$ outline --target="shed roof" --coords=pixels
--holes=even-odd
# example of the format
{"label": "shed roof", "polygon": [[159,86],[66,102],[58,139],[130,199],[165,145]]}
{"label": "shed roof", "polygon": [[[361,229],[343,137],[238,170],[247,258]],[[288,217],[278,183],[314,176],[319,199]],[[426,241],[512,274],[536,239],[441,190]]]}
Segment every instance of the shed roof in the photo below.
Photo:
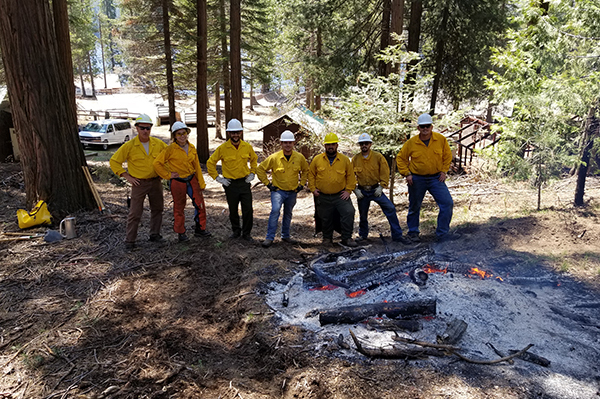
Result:
{"label": "shed roof", "polygon": [[325,122],[322,118],[317,117],[309,110],[305,107],[299,106],[288,111],[284,114],[275,119],[261,127],[257,130],[262,130],[266,127],[275,122],[287,117],[305,129],[321,137],[325,131]]}

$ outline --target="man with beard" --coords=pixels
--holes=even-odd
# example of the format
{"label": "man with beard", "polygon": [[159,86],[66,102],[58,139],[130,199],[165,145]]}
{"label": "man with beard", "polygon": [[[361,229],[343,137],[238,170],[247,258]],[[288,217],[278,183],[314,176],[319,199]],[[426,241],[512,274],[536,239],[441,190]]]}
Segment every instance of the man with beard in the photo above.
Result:
{"label": "man with beard", "polygon": [[[151,215],[150,220],[150,232],[149,241],[159,242],[164,241],[160,233],[164,206],[162,182],[160,178],[154,169],[153,163],[156,158],[167,145],[161,139],[150,137],[153,121],[148,115],[142,114],[135,120],[135,125],[138,135],[121,146],[111,158],[109,162],[112,170],[116,175],[124,178],[132,185],[131,192],[131,199],[127,221],[125,247],[129,250],[134,249],[139,225],[142,216],[145,197],[148,197]],[[127,162],[128,171],[123,168],[123,162]]]}
{"label": "man with beard", "polygon": [[380,206],[390,225],[392,240],[398,242],[405,244],[411,244],[412,242],[402,236],[402,232],[396,212],[395,206],[383,192],[383,189],[389,187],[390,169],[386,159],[381,153],[371,150],[372,141],[370,137],[367,133],[363,133],[359,136],[358,141],[361,151],[353,157],[352,161],[358,184],[354,192],[357,199],[360,220],[359,225],[359,235],[356,241],[363,241],[367,240],[369,231],[368,218],[369,207],[371,202],[375,202]]}
{"label": "man with beard", "polygon": [[[229,238],[237,238],[241,236],[243,240],[252,241],[251,232],[253,221],[253,209],[252,204],[251,181],[254,180],[257,164],[257,156],[250,144],[240,139],[243,129],[239,120],[231,119],[227,125],[228,141],[218,147],[206,163],[208,174],[219,183],[223,185],[229,209],[229,216],[233,231]],[[217,173],[216,164],[221,160],[222,176]],[[238,207],[241,203],[242,213],[242,226],[240,222]]]}
{"label": "man with beard", "polygon": [[341,244],[350,247],[357,247],[356,242],[352,239],[355,210],[349,196],[356,186],[356,181],[351,161],[348,157],[337,152],[339,139],[335,133],[329,133],[324,138],[325,153],[316,155],[310,164],[308,177],[309,189],[314,195],[318,214],[322,222],[323,238],[323,243],[327,245],[332,243],[334,227],[334,211],[338,212],[340,216],[341,232]]}

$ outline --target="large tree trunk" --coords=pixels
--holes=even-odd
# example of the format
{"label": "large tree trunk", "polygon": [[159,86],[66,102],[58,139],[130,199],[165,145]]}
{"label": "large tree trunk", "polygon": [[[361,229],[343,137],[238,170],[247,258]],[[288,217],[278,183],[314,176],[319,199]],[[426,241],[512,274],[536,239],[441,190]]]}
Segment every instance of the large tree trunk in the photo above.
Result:
{"label": "large tree trunk", "polygon": [[[45,200],[54,214],[61,217],[81,209],[95,209],[95,202],[82,168],[86,163],[78,135],[74,98],[70,93],[73,89],[72,69],[65,69],[65,60],[60,60],[56,34],[48,0],[40,0],[23,5],[20,0],[0,0],[0,47],[2,51],[14,123],[17,132],[25,183],[27,207],[40,199]],[[57,16],[57,20],[64,21],[65,15]]]}
{"label": "large tree trunk", "polygon": [[430,104],[430,114],[435,115],[435,108],[442,72],[446,38],[446,27],[449,16],[449,4],[446,2],[443,12],[439,33],[438,40],[436,44],[435,56],[436,58],[436,64]]}
{"label": "large tree trunk", "polygon": [[174,89],[174,84],[172,62],[172,57],[170,35],[170,25],[169,18],[170,0],[162,0],[162,7],[163,28],[164,40],[165,62],[166,68],[167,90],[169,113],[169,119],[170,127],[176,120],[175,100]]}
{"label": "large tree trunk", "polygon": [[[383,0],[383,9],[381,27],[381,31],[380,50],[382,51],[386,49],[390,44],[390,29],[391,7],[391,0]],[[388,65],[385,61],[381,60],[379,62],[379,76],[383,76],[387,77],[389,73]]]}
{"label": "large tree trunk", "polygon": [[586,177],[589,169],[590,153],[594,142],[594,138],[600,134],[600,121],[595,116],[598,106],[598,102],[592,107],[590,109],[586,121],[584,129],[581,147],[580,161],[582,161],[577,168],[577,181],[575,193],[574,204],[577,206],[584,206],[584,198]]}
{"label": "large tree trunk", "polygon": [[[422,10],[422,0],[411,0],[410,19],[408,30],[408,40],[407,49],[408,51],[417,53],[419,52]],[[415,83],[416,77],[416,72],[412,69],[419,61],[416,59],[409,62],[408,73],[405,79],[405,84],[410,86]],[[411,92],[406,101],[411,102],[415,94]]]}
{"label": "large tree trunk", "polygon": [[96,98],[95,88],[94,75],[93,67],[91,61],[91,55],[88,51],[87,57],[90,81],[91,81],[92,94],[91,96],[92,98]]}
{"label": "large tree trunk", "polygon": [[62,68],[67,84],[69,84],[67,92],[69,96],[69,105],[73,107],[73,112],[76,114],[75,90],[72,57],[70,41],[68,14],[68,9],[67,0],[54,0],[52,3],[53,16],[57,42],[58,56],[59,65],[62,64]]}
{"label": "large tree trunk", "polygon": [[229,70],[229,57],[228,44],[226,30],[226,22],[227,20],[225,4],[225,0],[220,0],[220,16],[221,46],[222,68],[223,89],[224,95],[225,124],[232,118],[231,109],[231,99],[230,82],[231,80]]}
{"label": "large tree trunk", "polygon": [[[392,4],[390,28],[391,32],[401,36],[403,32],[404,5],[404,0],[392,0]],[[390,68],[389,72],[398,73],[399,65],[395,64],[394,66]],[[390,42],[392,45],[399,44],[391,36]]]}
{"label": "large tree trunk", "polygon": [[196,146],[200,163],[205,163],[209,157],[209,144],[208,133],[207,110],[208,106],[207,87],[207,4],[206,0],[197,0],[197,53],[198,55],[197,66],[197,142]]}
{"label": "large tree trunk", "polygon": [[241,0],[231,0],[230,5],[230,46],[231,50],[230,54],[231,70],[231,117],[237,119],[243,124],[243,99],[242,86],[241,63]]}

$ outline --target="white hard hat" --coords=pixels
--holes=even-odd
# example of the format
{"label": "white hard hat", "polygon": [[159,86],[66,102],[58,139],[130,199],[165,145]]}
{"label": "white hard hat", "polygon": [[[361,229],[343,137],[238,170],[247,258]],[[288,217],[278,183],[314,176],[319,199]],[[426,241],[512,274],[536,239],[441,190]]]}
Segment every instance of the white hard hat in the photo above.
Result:
{"label": "white hard hat", "polygon": [[240,121],[236,119],[232,119],[228,122],[226,130],[227,132],[236,131],[243,131],[243,129],[242,125]]}
{"label": "white hard hat", "polygon": [[173,132],[173,133],[179,130],[184,129],[185,129],[189,134],[191,130],[190,128],[186,126],[186,124],[180,121],[176,121],[172,126],[171,128],[171,132]]}
{"label": "white hard hat", "polygon": [[152,120],[149,116],[145,114],[141,114],[136,118],[135,123],[136,127],[139,123],[146,123],[152,125],[153,125],[153,121]]}
{"label": "white hard hat", "polygon": [[430,114],[426,113],[424,113],[418,117],[418,121],[417,123],[419,126],[424,125],[429,125],[433,124],[432,118]]}
{"label": "white hard hat", "polygon": [[358,143],[367,142],[372,142],[371,138],[368,133],[364,133],[360,134],[358,139]]}
{"label": "white hard hat", "polygon": [[295,141],[295,139],[294,135],[291,131],[287,130],[286,130],[281,134],[280,139],[280,141],[285,142],[291,142]]}

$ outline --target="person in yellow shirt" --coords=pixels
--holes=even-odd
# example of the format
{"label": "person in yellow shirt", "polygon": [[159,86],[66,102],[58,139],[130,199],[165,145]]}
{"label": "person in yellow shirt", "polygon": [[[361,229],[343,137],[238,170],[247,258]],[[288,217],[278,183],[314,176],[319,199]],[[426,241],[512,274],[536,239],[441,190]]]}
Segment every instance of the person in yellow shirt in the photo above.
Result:
{"label": "person in yellow shirt", "polygon": [[[285,242],[292,243],[290,235],[290,229],[293,209],[296,203],[297,195],[304,187],[307,181],[308,163],[303,155],[294,150],[295,138],[291,131],[287,130],[280,135],[280,143],[283,149],[271,155],[257,166],[257,175],[260,181],[271,190],[271,202],[272,208],[269,216],[267,234],[262,246],[266,248],[270,247],[273,243],[277,229],[281,209],[282,205],[284,209],[281,232],[281,239]],[[268,181],[267,171],[272,173],[272,182]]]}
{"label": "person in yellow shirt", "polygon": [[[209,175],[218,182],[223,185],[229,209],[229,215],[233,233],[229,238],[237,238],[241,236],[243,240],[252,241],[251,233],[253,222],[252,194],[250,183],[254,180],[257,166],[257,156],[250,144],[240,139],[243,128],[239,120],[231,119],[228,123],[226,130],[230,139],[218,147],[208,160],[206,165]],[[240,222],[238,208],[241,203],[242,213],[242,226]],[[221,160],[222,176],[218,174],[217,164]]]}
{"label": "person in yellow shirt", "polygon": [[439,212],[437,220],[436,237],[437,241],[444,241],[456,239],[460,235],[450,233],[450,224],[453,212],[453,200],[445,183],[452,159],[452,154],[447,139],[443,135],[433,131],[431,116],[427,113],[418,116],[418,126],[419,134],[411,138],[405,143],[396,157],[398,172],[405,177],[408,185],[409,199],[409,207],[407,216],[408,238],[415,242],[420,242],[419,218],[422,201],[427,191],[432,195],[439,208]]}
{"label": "person in yellow shirt", "polygon": [[383,189],[389,186],[390,169],[386,159],[381,153],[371,150],[372,142],[371,138],[367,133],[363,133],[359,136],[358,141],[361,151],[353,157],[352,162],[358,185],[354,192],[357,199],[360,220],[359,225],[359,235],[356,241],[363,241],[368,239],[369,228],[368,221],[368,214],[370,205],[372,201],[378,204],[386,217],[390,225],[392,240],[406,244],[413,243],[408,239],[402,236],[402,232],[396,212],[395,206],[383,192]]}
{"label": "person in yellow shirt", "polygon": [[171,132],[172,143],[160,153],[154,162],[154,167],[156,171],[162,178],[170,181],[170,188],[173,198],[174,228],[180,242],[189,240],[186,234],[185,219],[184,213],[187,195],[191,198],[195,211],[194,216],[196,237],[208,237],[212,235],[206,230],[206,212],[203,194],[206,185],[203,178],[198,156],[195,146],[188,141],[190,130],[183,122],[177,121],[172,125]]}
{"label": "person in yellow shirt", "polygon": [[[110,167],[115,174],[126,179],[132,186],[130,207],[127,222],[125,243],[126,249],[134,249],[143,209],[143,205],[146,195],[149,201],[151,214],[150,219],[150,241],[159,242],[163,240],[160,233],[164,206],[163,189],[160,178],[154,169],[153,164],[154,160],[167,145],[161,139],[150,137],[153,121],[148,115],[142,114],[136,120],[135,125],[138,135],[121,146],[110,159]],[[128,171],[123,168],[123,162],[127,162]]]}
{"label": "person in yellow shirt", "polygon": [[356,181],[351,161],[348,157],[337,152],[339,139],[334,133],[328,133],[324,140],[325,152],[315,156],[310,164],[308,178],[309,190],[313,193],[318,214],[322,222],[323,236],[323,244],[332,244],[334,225],[334,211],[338,212],[340,216],[341,232],[341,244],[350,247],[357,247],[356,243],[352,238],[355,209],[350,199],[351,192],[355,189]]}

